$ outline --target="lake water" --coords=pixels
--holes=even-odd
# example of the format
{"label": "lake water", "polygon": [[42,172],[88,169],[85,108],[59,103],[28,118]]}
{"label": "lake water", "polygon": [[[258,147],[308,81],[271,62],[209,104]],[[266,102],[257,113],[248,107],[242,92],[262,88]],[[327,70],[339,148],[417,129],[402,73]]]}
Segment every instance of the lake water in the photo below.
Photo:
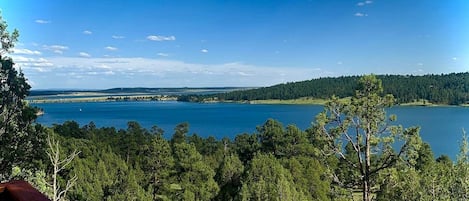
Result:
{"label": "lake water", "polygon": [[[156,125],[165,130],[165,135],[168,137],[172,135],[174,127],[179,123],[187,121],[190,125],[190,133],[196,133],[204,137],[212,135],[220,139],[225,136],[232,138],[236,135],[242,133],[254,133],[257,125],[262,125],[269,117],[280,121],[285,125],[294,124],[303,129],[308,128],[316,115],[322,111],[323,107],[314,105],[276,105],[223,103],[209,104],[178,102],[99,102],[95,103],[55,103],[33,104],[45,110],[45,114],[38,118],[38,122],[45,125],[59,124],[70,119],[84,125],[92,121],[99,127],[107,127],[126,128],[127,121],[136,121],[146,128]],[[421,126],[421,138],[430,144],[436,156],[446,154],[455,159],[459,149],[459,145],[462,135],[462,127],[469,131],[469,107],[395,107],[388,109],[388,114],[397,114],[397,122],[405,127],[414,126]]]}

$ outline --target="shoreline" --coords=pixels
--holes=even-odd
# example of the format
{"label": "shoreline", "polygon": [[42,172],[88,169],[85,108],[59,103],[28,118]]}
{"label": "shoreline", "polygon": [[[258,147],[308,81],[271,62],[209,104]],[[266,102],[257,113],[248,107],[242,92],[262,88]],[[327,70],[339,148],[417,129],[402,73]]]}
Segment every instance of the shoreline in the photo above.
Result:
{"label": "shoreline", "polygon": [[72,97],[60,98],[60,96],[54,96],[54,98],[42,97],[36,99],[32,97],[26,100],[29,104],[55,103],[75,103],[98,102],[102,102],[135,101],[176,101],[177,97],[165,95],[124,95],[126,96],[120,95],[114,95],[110,96],[104,96],[82,97]]}
{"label": "shoreline", "polygon": [[[76,103],[99,102],[118,102],[141,101],[178,101],[176,96],[162,95],[130,95],[125,96],[117,95],[111,96],[87,97],[74,97],[60,98],[56,96],[53,98],[42,97],[38,99],[31,98],[26,101],[30,104],[60,103]],[[208,104],[227,103],[250,104],[282,105],[325,105],[329,101],[325,99],[309,98],[300,98],[298,99],[283,100],[277,99],[258,100],[246,101],[233,101],[229,100],[227,101],[213,100],[209,101],[193,102],[194,103],[204,103]],[[401,106],[405,107],[409,106],[426,107],[469,107],[469,104],[454,105],[442,104],[435,104],[427,102],[419,101],[414,102],[396,104],[395,106]],[[341,101],[349,101],[351,98],[342,98]],[[185,100],[180,102],[186,102]]]}

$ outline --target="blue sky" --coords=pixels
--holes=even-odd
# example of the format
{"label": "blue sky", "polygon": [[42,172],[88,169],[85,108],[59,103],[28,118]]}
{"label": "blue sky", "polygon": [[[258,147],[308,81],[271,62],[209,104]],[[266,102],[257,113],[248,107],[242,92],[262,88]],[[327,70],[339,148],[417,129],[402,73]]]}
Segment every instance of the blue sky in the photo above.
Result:
{"label": "blue sky", "polygon": [[371,0],[366,1],[338,0],[320,0],[288,1],[284,0],[214,1],[160,1],[130,0],[126,1],[66,0],[0,0],[2,15],[11,28],[17,28],[20,32],[20,40],[11,56],[28,78],[34,89],[72,88],[77,89],[97,89],[117,87],[189,87],[262,86],[329,76],[372,74],[413,74],[417,75],[433,73],[468,72],[469,66],[469,0]]}

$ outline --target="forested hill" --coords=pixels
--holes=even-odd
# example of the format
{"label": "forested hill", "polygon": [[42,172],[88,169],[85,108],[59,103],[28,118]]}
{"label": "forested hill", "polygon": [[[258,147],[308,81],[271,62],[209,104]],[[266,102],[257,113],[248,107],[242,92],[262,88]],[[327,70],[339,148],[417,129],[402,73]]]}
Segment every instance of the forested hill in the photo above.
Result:
{"label": "forested hill", "polygon": [[[456,73],[436,75],[425,75],[421,76],[405,75],[378,75],[377,77],[382,80],[384,93],[394,95],[399,103],[406,103],[415,101],[421,99],[438,104],[448,104],[452,105],[467,104],[469,101],[469,72],[464,73]],[[243,90],[204,96],[185,96],[180,99],[184,101],[200,101],[217,99],[221,101],[245,101],[274,99],[283,100],[295,99],[305,97],[324,99],[330,98],[333,94],[339,97],[349,97],[353,95],[355,91],[357,81],[360,76],[343,76],[334,78],[321,78],[304,81],[275,85],[274,86],[248,90]]]}

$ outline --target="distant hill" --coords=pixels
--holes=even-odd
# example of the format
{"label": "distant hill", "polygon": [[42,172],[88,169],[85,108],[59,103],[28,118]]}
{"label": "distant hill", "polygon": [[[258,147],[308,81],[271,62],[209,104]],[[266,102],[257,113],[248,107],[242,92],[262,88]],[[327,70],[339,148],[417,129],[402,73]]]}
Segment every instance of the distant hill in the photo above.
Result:
{"label": "distant hill", "polygon": [[[382,80],[385,95],[386,94],[393,94],[399,103],[408,103],[423,99],[432,103],[454,105],[465,104],[469,103],[469,72],[464,73],[457,73],[434,75],[435,74],[421,76],[407,75],[378,75],[377,77]],[[209,100],[230,101],[242,101],[265,100],[273,99],[282,100],[299,99],[297,98],[309,97],[321,99],[327,99],[334,95],[341,97],[349,97],[354,95],[359,76],[343,76],[332,78],[328,77],[309,80],[305,81],[295,82],[248,90],[241,90],[211,95],[201,95],[181,96],[179,100],[186,101],[205,101]]]}

